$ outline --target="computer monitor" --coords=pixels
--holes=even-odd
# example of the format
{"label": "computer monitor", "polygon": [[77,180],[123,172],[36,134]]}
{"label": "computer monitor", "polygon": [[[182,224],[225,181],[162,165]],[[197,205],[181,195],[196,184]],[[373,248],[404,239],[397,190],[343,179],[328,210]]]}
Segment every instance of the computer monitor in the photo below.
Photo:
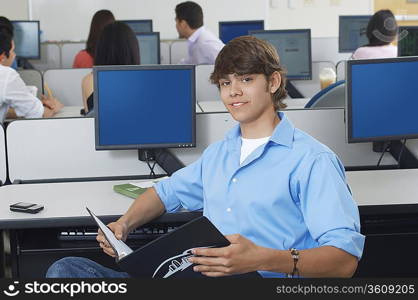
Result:
{"label": "computer monitor", "polygon": [[418,102],[418,57],[403,57],[402,58],[351,60],[347,61],[347,74],[346,83],[347,101],[346,105],[347,139],[349,143],[362,142],[399,140],[409,138],[418,138],[418,124],[417,120]]}
{"label": "computer monitor", "polygon": [[348,52],[354,52],[356,49],[369,43],[367,36],[367,29],[368,23],[371,17],[370,15],[355,15],[350,16],[339,16],[339,53]]}
{"label": "computer monitor", "polygon": [[195,129],[195,108],[196,104],[195,87],[195,65],[136,65],[134,66],[93,66],[94,80],[95,138],[96,150],[125,149],[187,148],[196,146]]}
{"label": "computer monitor", "polygon": [[255,20],[253,21],[225,21],[219,22],[219,37],[225,44],[236,37],[246,35],[248,35],[250,30],[264,30],[264,20]]}
{"label": "computer monitor", "polygon": [[160,64],[160,37],[159,32],[154,32],[150,33],[136,33],[136,37],[138,41],[139,45],[140,55],[140,63],[144,65],[145,64]]}
{"label": "computer monitor", "polygon": [[19,58],[32,59],[40,59],[40,25],[39,21],[18,21],[14,20],[16,21],[11,21],[13,25],[14,29],[14,39],[16,56]]}
{"label": "computer monitor", "polygon": [[254,31],[250,31],[250,35],[266,41],[273,45],[276,49],[279,55],[281,64],[285,66],[288,71],[286,77],[292,80],[298,79],[301,80],[312,80],[311,42],[311,33],[310,29],[296,29],[294,30],[274,30]]}
{"label": "computer monitor", "polygon": [[401,26],[403,27],[399,27],[398,42],[398,56],[417,56],[418,54],[418,26]]}
{"label": "computer monitor", "polygon": [[126,24],[132,29],[134,33],[147,32],[153,32],[153,24],[151,19],[145,19],[141,20],[119,20],[122,22]]}

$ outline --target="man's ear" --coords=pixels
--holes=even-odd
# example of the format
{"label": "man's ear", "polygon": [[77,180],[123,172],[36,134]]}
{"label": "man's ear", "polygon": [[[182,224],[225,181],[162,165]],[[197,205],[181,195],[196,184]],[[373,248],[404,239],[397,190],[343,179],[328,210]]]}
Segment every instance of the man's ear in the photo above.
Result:
{"label": "man's ear", "polygon": [[270,77],[270,92],[273,93],[274,93],[279,89],[281,82],[282,79],[279,72],[277,71],[276,71],[272,73]]}
{"label": "man's ear", "polygon": [[5,52],[2,52],[0,55],[0,65],[7,57]]}

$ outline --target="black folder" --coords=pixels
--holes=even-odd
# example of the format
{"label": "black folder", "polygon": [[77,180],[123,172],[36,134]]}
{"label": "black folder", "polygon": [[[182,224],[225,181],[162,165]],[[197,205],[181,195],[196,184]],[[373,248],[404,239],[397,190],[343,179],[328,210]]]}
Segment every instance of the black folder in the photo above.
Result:
{"label": "black folder", "polygon": [[[117,259],[117,263],[123,271],[129,273],[132,277],[147,278],[184,278],[207,277],[198,272],[193,272],[193,265],[188,261],[188,257],[193,256],[191,252],[192,248],[207,247],[224,247],[229,245],[230,243],[225,237],[205,216],[201,216],[152,241],[140,248]],[[229,277],[261,277],[257,271]],[[87,209],[101,229],[103,222],[97,222],[96,217],[91,211]]]}

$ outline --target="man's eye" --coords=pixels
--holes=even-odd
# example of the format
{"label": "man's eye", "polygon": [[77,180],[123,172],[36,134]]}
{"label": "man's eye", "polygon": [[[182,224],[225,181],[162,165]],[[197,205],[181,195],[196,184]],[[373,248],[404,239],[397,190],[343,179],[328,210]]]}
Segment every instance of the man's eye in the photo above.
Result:
{"label": "man's eye", "polygon": [[244,82],[248,82],[252,81],[252,78],[250,77],[245,77],[241,80]]}
{"label": "man's eye", "polygon": [[219,84],[222,86],[227,86],[231,83],[228,81],[224,81]]}

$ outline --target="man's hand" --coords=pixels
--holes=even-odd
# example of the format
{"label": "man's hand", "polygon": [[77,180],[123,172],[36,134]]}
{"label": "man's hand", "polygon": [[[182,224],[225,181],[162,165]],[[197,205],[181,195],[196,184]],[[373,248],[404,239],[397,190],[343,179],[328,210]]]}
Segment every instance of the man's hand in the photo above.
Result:
{"label": "man's hand", "polygon": [[194,257],[189,258],[189,261],[195,264],[194,271],[199,272],[207,276],[214,277],[246,273],[258,270],[258,266],[260,265],[260,247],[253,243],[253,242],[238,234],[226,235],[226,238],[230,241],[231,245],[220,248],[197,248],[193,250]]}
{"label": "man's hand", "polygon": [[41,95],[41,100],[44,106],[50,109],[54,114],[56,113],[64,107],[64,105],[59,101],[55,98],[51,96],[47,97],[45,95]]}
{"label": "man's hand", "polygon": [[[114,234],[115,235],[117,239],[125,241],[127,237],[128,233],[128,231],[127,227],[124,223],[117,221],[111,223],[107,225]],[[117,256],[106,239],[102,231],[99,228],[98,233],[96,239],[105,253],[113,257]]]}

